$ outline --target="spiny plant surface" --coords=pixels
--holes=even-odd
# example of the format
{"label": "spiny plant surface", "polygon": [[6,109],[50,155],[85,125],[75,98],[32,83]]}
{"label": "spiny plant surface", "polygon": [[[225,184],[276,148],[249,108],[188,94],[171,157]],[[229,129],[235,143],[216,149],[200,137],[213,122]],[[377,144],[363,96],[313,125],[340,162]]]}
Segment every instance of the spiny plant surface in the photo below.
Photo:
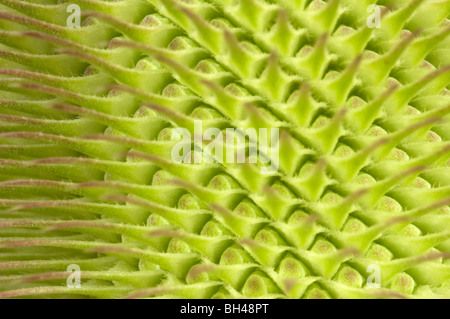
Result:
{"label": "spiny plant surface", "polygon": [[[449,124],[450,98],[450,0],[124,0],[120,1],[76,0],[69,2],[50,0],[0,0],[0,297],[189,298],[450,298],[450,128]],[[170,152],[181,139],[175,128],[186,128],[193,134],[194,120],[203,120],[203,128],[279,128],[279,171],[262,175],[260,163],[175,163]],[[78,4],[82,11],[81,28],[67,27],[69,4]],[[370,4],[381,6],[380,28],[370,28],[366,22]],[[81,269],[81,288],[71,288],[66,284],[70,264]],[[376,266],[380,271],[380,288],[368,287]]]}

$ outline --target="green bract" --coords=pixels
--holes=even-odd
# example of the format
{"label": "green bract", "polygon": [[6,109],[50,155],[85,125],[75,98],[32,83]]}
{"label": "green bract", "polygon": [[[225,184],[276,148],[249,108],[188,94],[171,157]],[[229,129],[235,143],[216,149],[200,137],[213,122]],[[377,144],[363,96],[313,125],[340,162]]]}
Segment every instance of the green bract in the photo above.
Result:
{"label": "green bract", "polygon": [[[128,0],[114,1],[0,0],[0,297],[199,298],[450,298],[450,19],[450,0]],[[276,171],[262,173],[267,163],[251,162],[250,140],[239,145],[247,153],[246,163],[173,161],[172,151],[180,142],[180,128],[192,135],[192,152],[185,159],[202,158],[210,140],[195,141],[195,120],[202,120],[202,133],[217,128],[226,135],[226,129],[265,129],[279,132],[279,140],[270,142],[280,150],[263,154],[279,164]]]}

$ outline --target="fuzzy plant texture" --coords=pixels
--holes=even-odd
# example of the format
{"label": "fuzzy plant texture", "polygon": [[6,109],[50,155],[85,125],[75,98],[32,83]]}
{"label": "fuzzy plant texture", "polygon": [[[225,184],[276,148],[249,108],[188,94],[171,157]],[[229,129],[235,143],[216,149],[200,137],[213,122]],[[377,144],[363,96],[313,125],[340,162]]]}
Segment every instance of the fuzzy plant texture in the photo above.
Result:
{"label": "fuzzy plant texture", "polygon": [[[87,0],[0,0],[0,298],[450,298],[450,0]],[[177,128],[186,128],[194,136],[194,120],[202,120],[202,129],[217,128],[226,134],[226,128],[278,129],[279,162],[278,169],[268,174],[261,171],[271,163],[250,163],[250,142],[232,144],[246,150],[247,163],[174,161],[170,153],[182,138]],[[210,141],[203,139],[186,158],[201,156]],[[82,9],[78,28],[76,7]],[[378,9],[379,26],[374,23]],[[267,151],[267,159],[277,155]]]}

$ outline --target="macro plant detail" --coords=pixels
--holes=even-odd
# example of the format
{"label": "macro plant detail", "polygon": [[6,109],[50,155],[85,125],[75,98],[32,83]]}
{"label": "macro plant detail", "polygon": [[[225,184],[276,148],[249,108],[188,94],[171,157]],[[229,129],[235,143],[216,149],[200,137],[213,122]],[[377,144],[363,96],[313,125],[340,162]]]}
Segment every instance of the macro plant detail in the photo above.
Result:
{"label": "macro plant detail", "polygon": [[[0,298],[450,298],[450,1],[444,0],[79,0],[67,2],[52,0],[0,0]],[[225,160],[210,160],[228,153],[218,151],[230,147],[242,151]],[[182,145],[188,145],[189,153],[174,161]]]}

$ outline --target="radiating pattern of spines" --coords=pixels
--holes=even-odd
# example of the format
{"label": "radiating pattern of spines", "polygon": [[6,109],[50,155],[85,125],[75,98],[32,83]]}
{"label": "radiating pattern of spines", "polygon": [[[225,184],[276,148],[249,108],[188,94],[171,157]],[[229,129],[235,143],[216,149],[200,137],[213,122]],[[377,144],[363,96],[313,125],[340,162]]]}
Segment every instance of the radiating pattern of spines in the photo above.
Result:
{"label": "radiating pattern of spines", "polygon": [[[302,298],[449,297],[450,212],[448,122],[450,77],[448,1],[383,1],[381,29],[370,29],[366,24],[367,6],[377,1],[321,0],[175,0],[73,1],[84,11],[81,29],[66,28],[67,3],[0,0],[0,122],[0,217],[0,297],[49,296],[192,298],[230,297]],[[174,129],[181,126],[194,135],[194,121],[201,119],[204,130],[216,127],[225,132],[225,128],[279,128],[279,172],[262,175],[260,164],[178,164],[171,160],[171,151],[181,137]],[[67,266],[77,263],[82,271],[82,289],[66,288]],[[375,264],[381,267],[381,289],[367,289],[368,266]],[[209,142],[204,140],[189,157],[201,156]]]}

